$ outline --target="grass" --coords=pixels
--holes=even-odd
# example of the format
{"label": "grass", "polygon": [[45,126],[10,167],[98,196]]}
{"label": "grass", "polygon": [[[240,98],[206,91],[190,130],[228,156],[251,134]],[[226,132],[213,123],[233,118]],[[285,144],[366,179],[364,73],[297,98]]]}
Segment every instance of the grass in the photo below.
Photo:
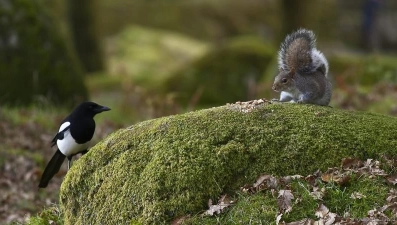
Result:
{"label": "grass", "polygon": [[0,148],[4,150],[0,151],[0,167],[2,167],[6,161],[7,157],[13,157],[24,156],[34,161],[34,163],[44,167],[46,162],[44,160],[42,154],[38,153],[39,152],[27,151],[23,149],[19,149],[11,148],[0,145]]}
{"label": "grass", "polygon": [[[326,193],[324,197],[324,202],[328,207],[331,211],[336,213],[339,215],[343,215],[348,212],[352,218],[364,218],[369,210],[383,206],[386,202],[386,199],[389,189],[392,188],[384,183],[384,179],[352,176],[350,183],[346,186],[340,186],[333,183],[325,184]],[[354,199],[351,197],[353,193],[359,193],[366,197],[359,199]]]}
{"label": "grass", "polygon": [[62,108],[58,108],[53,106],[47,105],[30,105],[32,106],[18,107],[12,107],[4,106],[0,108],[0,121],[3,120],[15,125],[21,125],[29,123],[33,123],[37,124],[42,127],[49,129],[52,129],[58,126],[54,124],[54,120],[59,118],[66,114],[66,109]]}
{"label": "grass", "polygon": [[25,223],[14,222],[9,225],[19,225],[23,224],[30,225],[45,225],[50,224],[63,225],[62,213],[56,204],[52,206],[47,208],[42,211],[35,216],[30,217],[28,218],[26,223]]}
{"label": "grass", "polygon": [[[325,188],[325,194],[322,201],[315,199],[310,195],[311,189],[311,185],[307,182],[303,180],[296,180],[291,183],[289,187],[292,191],[294,195],[291,212],[283,215],[280,221],[289,222],[295,222],[307,218],[318,220],[315,214],[317,208],[320,203],[324,204],[331,212],[336,213],[340,216],[348,215],[352,218],[360,219],[366,217],[369,210],[380,207],[386,204],[386,197],[391,186],[386,184],[382,178],[374,178],[353,176],[348,185],[342,186],[332,182],[328,183],[319,181],[319,188]],[[276,224],[276,217],[279,213],[277,202],[277,190],[274,197],[269,190],[264,192],[258,192],[254,194],[250,194],[239,192],[235,193],[235,198],[236,204],[230,207],[227,211],[220,215],[214,216],[203,216],[200,214],[194,215],[184,221],[184,224]],[[361,199],[352,199],[351,195],[357,192],[363,194],[365,197]]]}
{"label": "grass", "polygon": [[317,200],[313,198],[310,194],[311,191],[310,186],[306,181],[297,180],[292,182],[290,187],[294,194],[294,198],[292,206],[292,212],[282,215],[282,221],[291,222],[300,220],[304,218],[308,218],[315,219],[314,213],[316,208],[317,208],[318,202]]}
{"label": "grass", "polygon": [[275,215],[277,214],[278,210],[276,199],[272,196],[270,192],[266,193],[259,193],[252,195],[245,193],[241,192],[237,192],[235,196],[236,204],[230,208],[224,213],[218,216],[208,217],[210,216],[202,216],[199,214],[193,216],[189,219],[183,222],[186,224],[202,224],[206,225],[219,224],[271,224],[275,222]]}

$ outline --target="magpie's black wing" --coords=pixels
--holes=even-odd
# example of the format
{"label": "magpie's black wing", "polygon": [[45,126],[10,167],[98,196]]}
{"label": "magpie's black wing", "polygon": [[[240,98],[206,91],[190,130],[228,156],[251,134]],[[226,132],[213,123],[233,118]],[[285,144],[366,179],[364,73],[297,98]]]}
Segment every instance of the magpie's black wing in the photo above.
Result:
{"label": "magpie's black wing", "polygon": [[65,132],[69,130],[70,128],[70,124],[67,126],[62,130],[55,135],[51,142],[51,147],[55,146],[58,139],[59,140],[63,140]]}

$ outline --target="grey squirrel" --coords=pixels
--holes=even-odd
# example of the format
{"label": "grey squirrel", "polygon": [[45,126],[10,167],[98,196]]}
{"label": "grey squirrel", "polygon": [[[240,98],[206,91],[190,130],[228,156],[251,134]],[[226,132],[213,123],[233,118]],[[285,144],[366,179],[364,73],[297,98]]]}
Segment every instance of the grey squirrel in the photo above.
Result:
{"label": "grey squirrel", "polygon": [[327,106],[330,102],[332,93],[332,86],[328,78],[328,72],[329,68],[328,63],[324,55],[316,49],[316,39],[314,34],[312,31],[304,29],[299,29],[286,37],[280,48],[278,55],[279,74],[275,78],[273,86],[273,90],[278,92],[281,91],[279,101],[284,102],[292,102],[314,104]]}

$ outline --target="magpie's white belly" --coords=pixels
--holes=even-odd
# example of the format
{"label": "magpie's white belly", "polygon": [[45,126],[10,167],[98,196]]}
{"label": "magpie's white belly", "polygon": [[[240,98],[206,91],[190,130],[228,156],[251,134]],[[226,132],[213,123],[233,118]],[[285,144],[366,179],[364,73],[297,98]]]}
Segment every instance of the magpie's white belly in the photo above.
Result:
{"label": "magpie's white belly", "polygon": [[64,133],[64,138],[61,140],[57,140],[57,146],[60,151],[66,156],[74,155],[75,154],[87,149],[89,146],[89,142],[83,143],[85,144],[80,144],[76,143],[74,139],[72,137],[69,130]]}

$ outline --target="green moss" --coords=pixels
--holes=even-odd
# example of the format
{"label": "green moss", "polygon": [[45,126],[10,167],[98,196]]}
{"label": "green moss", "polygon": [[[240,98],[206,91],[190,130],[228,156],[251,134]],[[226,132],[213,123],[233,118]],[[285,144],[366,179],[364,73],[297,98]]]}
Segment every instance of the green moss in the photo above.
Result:
{"label": "green moss", "polygon": [[378,158],[384,154],[397,154],[397,118],[376,114],[340,110],[327,107],[285,103],[287,104],[265,104],[248,113],[243,113],[238,110],[238,104],[204,110],[142,122],[114,133],[93,147],[90,152],[75,162],[65,178],[60,190],[60,201],[66,224],[86,224],[104,221],[115,224],[128,224],[130,220],[142,223],[163,223],[179,216],[196,213],[205,209],[209,198],[216,199],[220,194],[233,192],[246,183],[253,183],[258,174],[265,173],[276,175],[301,174],[308,174],[320,169],[324,170],[339,164],[343,157]]}
{"label": "green moss", "polygon": [[256,37],[243,37],[245,36],[232,39],[216,47],[205,55],[174,74],[170,76],[164,87],[165,93],[175,93],[177,101],[185,105],[192,104],[197,104],[202,107],[205,107],[251,99],[256,97],[256,93],[255,89],[261,79],[266,68],[276,54],[274,47],[270,44]]}
{"label": "green moss", "polygon": [[19,105],[20,104],[27,104],[44,97],[59,104],[73,104],[81,101],[87,98],[87,92],[83,82],[83,74],[75,57],[65,38],[62,35],[52,17],[48,12],[45,5],[42,0],[6,0],[0,6],[0,15],[2,22],[0,26],[0,102]]}

